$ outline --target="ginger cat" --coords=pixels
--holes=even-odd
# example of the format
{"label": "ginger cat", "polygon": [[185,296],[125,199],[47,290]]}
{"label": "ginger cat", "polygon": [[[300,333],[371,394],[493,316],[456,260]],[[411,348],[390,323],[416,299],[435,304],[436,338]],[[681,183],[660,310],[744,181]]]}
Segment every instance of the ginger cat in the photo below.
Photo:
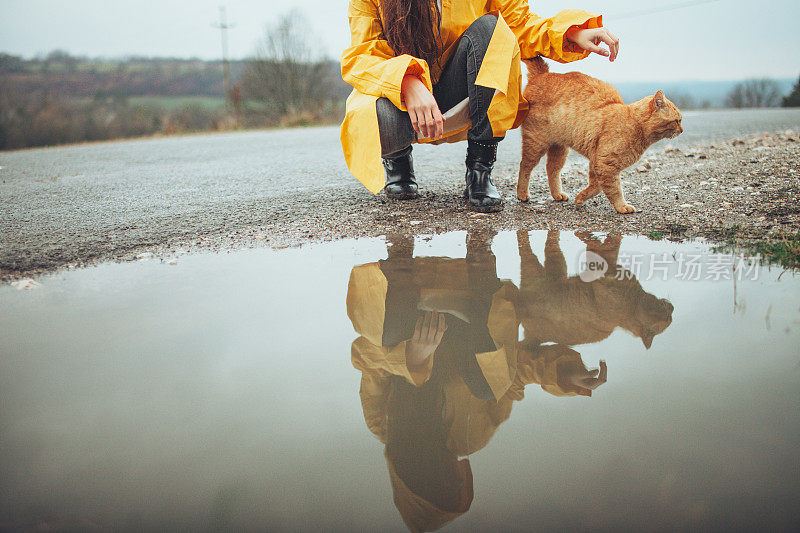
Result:
{"label": "ginger cat", "polygon": [[564,165],[570,147],[590,160],[589,186],[577,195],[575,202],[579,207],[602,191],[619,213],[633,213],[636,209],[625,201],[619,177],[620,172],[635,163],[650,145],[664,138],[676,137],[684,131],[681,125],[682,115],[675,105],[665,97],[661,90],[630,105],[624,104],[619,92],[609,84],[577,72],[562,74],[549,73],[549,68],[541,57],[525,61],[528,68],[528,83],[523,94],[530,104],[530,111],[522,126],[522,158],[516,196],[523,202],[529,202],[528,189],[531,171],[546,153],[548,158],[546,167],[551,194],[556,201],[565,201],[570,198],[562,191],[560,172]]}

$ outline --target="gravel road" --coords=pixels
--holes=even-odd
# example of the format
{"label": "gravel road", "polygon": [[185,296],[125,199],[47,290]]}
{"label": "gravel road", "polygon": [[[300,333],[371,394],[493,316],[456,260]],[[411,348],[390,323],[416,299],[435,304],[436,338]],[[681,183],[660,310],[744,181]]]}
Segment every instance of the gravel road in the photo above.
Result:
{"label": "gravel road", "polygon": [[[622,175],[627,199],[642,211],[631,215],[618,215],[602,195],[582,208],[550,201],[543,164],[536,168],[531,183],[531,204],[520,204],[514,196],[520,141],[516,131],[502,144],[494,176],[507,201],[503,213],[483,215],[468,211],[462,197],[464,144],[418,147],[414,154],[423,198],[397,203],[369,193],[349,175],[341,156],[336,127],[172,137],[0,153],[0,277],[7,279],[104,260],[127,260],[145,252],[165,256],[200,250],[218,250],[262,246],[293,246],[315,241],[399,233],[425,234],[467,229],[477,224],[502,229],[581,229],[639,234],[656,231],[682,238],[715,236],[721,228],[737,225],[753,235],[800,230],[800,142],[800,110],[773,110],[757,112],[712,112],[685,114],[686,134],[668,144],[661,142],[650,149],[639,163]],[[572,154],[564,171],[565,191],[572,197],[586,185],[587,162]]]}

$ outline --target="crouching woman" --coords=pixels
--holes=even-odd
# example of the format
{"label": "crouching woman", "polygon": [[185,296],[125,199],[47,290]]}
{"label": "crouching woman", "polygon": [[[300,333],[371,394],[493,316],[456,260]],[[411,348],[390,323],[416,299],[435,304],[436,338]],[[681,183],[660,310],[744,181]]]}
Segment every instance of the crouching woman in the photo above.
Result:
{"label": "crouching woman", "polygon": [[521,95],[521,60],[541,55],[563,63],[582,59],[592,52],[615,59],[620,41],[602,27],[602,17],[578,10],[566,10],[549,19],[531,13],[526,0],[350,0],[349,15],[352,43],[343,53],[341,63],[343,79],[355,88],[348,98],[341,136],[344,155],[350,171],[375,195],[383,188],[391,199],[410,199],[419,196],[411,154],[411,144],[468,141],[466,164],[466,195],[471,208],[480,212],[502,210],[502,198],[491,177],[498,144],[509,130],[519,126],[529,105]]}

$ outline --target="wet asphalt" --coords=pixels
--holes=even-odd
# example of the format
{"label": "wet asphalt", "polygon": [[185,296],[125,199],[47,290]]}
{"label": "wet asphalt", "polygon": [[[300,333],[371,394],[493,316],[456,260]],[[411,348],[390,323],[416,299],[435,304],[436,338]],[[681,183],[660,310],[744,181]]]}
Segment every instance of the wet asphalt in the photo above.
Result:
{"label": "wet asphalt", "polygon": [[[617,230],[626,233],[642,233],[672,207],[672,197],[664,195],[662,211],[651,209],[652,220],[636,215],[620,218],[603,199],[581,210],[565,204],[552,205],[541,180],[532,182],[532,204],[521,204],[513,197],[521,145],[518,131],[511,132],[500,148],[494,175],[507,200],[506,211],[495,216],[469,213],[462,198],[465,143],[415,147],[415,159],[423,198],[413,202],[387,202],[383,196],[373,196],[349,174],[341,153],[337,126],[297,129],[206,134],[68,146],[0,153],[0,275],[7,277],[110,259],[129,259],[147,251],[168,254],[203,248],[220,249],[253,246],[291,246],[310,241],[381,235],[393,232],[438,232],[467,229],[475,223],[511,229],[518,227],[546,228],[554,225],[563,229]],[[800,112],[759,113],[760,123],[744,115],[686,116],[687,134],[675,141],[679,147],[740,131],[743,124],[752,130],[779,130],[800,124]],[[574,193],[585,179],[585,160],[572,154],[564,173],[578,179],[565,178],[565,186]],[[662,142],[647,153],[665,153]]]}
{"label": "wet asphalt", "polygon": [[371,196],[350,179],[339,148],[337,127],[188,136],[60,147],[0,154],[0,265],[3,270],[24,271],[89,260],[190,237],[217,233],[279,219],[297,197],[341,195],[360,197]]}
{"label": "wet asphalt", "polygon": [[[185,242],[280,222],[307,218],[327,222],[333,226],[343,223],[338,216],[343,206],[354,208],[377,201],[348,172],[340,148],[337,127],[315,128],[197,135],[27,150],[0,154],[0,269],[6,272],[25,272],[119,256],[126,253],[176,242]],[[416,150],[421,166],[427,168],[425,190],[459,190],[459,179],[448,180],[450,161],[463,159],[464,143],[433,150],[425,146]],[[513,159],[510,149],[500,156]]]}

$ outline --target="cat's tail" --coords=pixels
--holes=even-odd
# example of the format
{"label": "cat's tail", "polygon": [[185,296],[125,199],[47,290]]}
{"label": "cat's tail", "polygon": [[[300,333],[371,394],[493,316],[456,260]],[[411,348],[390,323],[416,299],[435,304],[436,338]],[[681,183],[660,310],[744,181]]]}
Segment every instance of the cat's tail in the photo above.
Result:
{"label": "cat's tail", "polygon": [[523,60],[527,67],[528,71],[528,76],[529,80],[533,77],[537,75],[549,72],[549,67],[541,56],[537,56],[533,58]]}

